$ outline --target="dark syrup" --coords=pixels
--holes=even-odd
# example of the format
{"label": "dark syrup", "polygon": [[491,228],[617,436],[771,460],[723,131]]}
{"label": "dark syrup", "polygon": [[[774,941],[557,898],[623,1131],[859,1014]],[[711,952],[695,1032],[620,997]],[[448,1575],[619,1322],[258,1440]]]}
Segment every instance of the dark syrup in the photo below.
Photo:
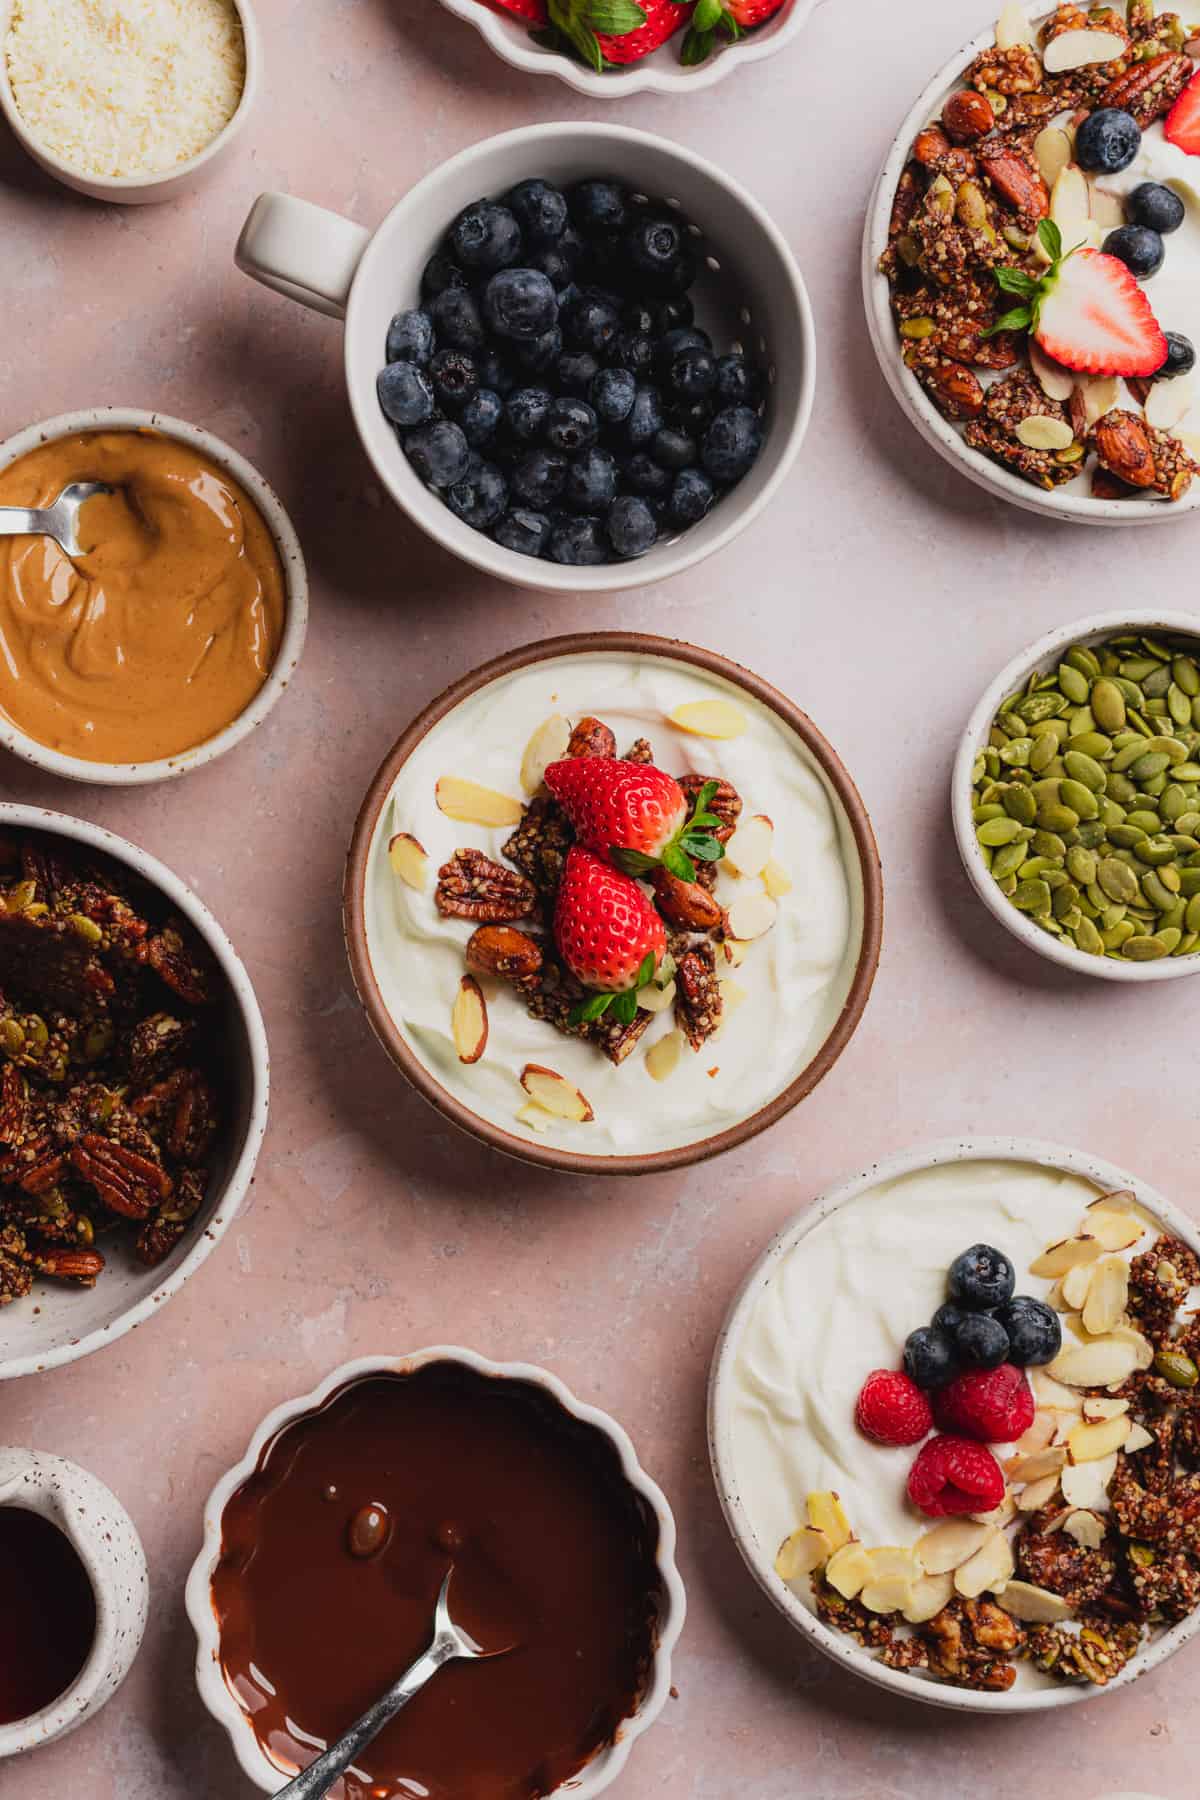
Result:
{"label": "dark syrup", "polygon": [[0,1506],[0,1725],[22,1721],[52,1704],[76,1679],[89,1656],[96,1630],[96,1601],[89,1577],[74,1547],[59,1528],[41,1515],[14,1506]]}

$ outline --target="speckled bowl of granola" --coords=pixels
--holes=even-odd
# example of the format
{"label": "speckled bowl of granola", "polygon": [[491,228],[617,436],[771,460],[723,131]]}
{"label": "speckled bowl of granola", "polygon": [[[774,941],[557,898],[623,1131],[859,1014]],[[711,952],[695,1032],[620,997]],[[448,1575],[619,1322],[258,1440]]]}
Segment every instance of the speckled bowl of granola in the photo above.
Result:
{"label": "speckled bowl of granola", "polygon": [[[958,1710],[1007,1713],[1053,1709],[1119,1690],[1190,1642],[1200,1628],[1200,1327],[1200,1229],[1146,1182],[1091,1154],[1031,1140],[1001,1137],[938,1142],[887,1158],[840,1184],[786,1226],[751,1268],[730,1309],[715,1350],[709,1393],[709,1453],[726,1522],[762,1591],[797,1630],[840,1666],[906,1698]],[[1013,1444],[990,1444],[1004,1500],[988,1515],[922,1516],[905,1492],[919,1438],[887,1447],[856,1428],[856,1395],[871,1369],[897,1369],[904,1340],[944,1301],[950,1262],[976,1239],[995,1246],[1011,1261],[1017,1289],[1060,1314],[1061,1342],[1051,1361],[1027,1369],[1030,1426]]]}
{"label": "speckled bowl of granola", "polygon": [[[1126,196],[1139,181],[1171,186],[1186,205],[1184,225],[1166,238],[1166,264],[1143,288],[1160,326],[1200,344],[1200,161],[1164,139],[1163,117],[1195,73],[1200,42],[1178,19],[1138,0],[1103,11],[1064,6],[1030,24],[1023,6],[1011,0],[996,25],[972,40],[931,81],[906,118],[879,178],[868,212],[863,247],[863,281],[869,331],[880,367],[896,399],[926,441],[979,487],[1026,510],[1075,522],[1111,525],[1162,523],[1200,507],[1200,389],[1191,373],[1172,380],[1081,376],[1046,355],[1024,329],[988,332],[1019,299],[1001,292],[994,268],[1041,277],[1048,265],[1038,226],[1047,218],[1060,228],[1064,247],[1099,248],[1126,217]],[[1083,172],[1075,162],[1075,128],[1089,108],[1129,110],[1141,126],[1141,146],[1132,164],[1116,175]],[[1075,34],[1050,60],[1066,64],[1046,72],[1047,45]]]}
{"label": "speckled bowl of granola", "polygon": [[[383,1048],[441,1114],[492,1146],[551,1169],[635,1174],[682,1166],[731,1148],[784,1116],[830,1069],[861,1019],[879,955],[882,903],[878,854],[863,803],[837,756],[799,707],[727,658],[666,639],[626,633],[588,633],[515,649],[463,678],[425,708],[384,760],[363,804],[351,844],[344,895],[347,947],[359,996]],[[576,837],[566,811],[543,784],[546,767],[587,756],[612,760],[615,774],[645,769],[698,816],[710,805],[715,859],[669,889],[656,869],[624,890],[655,936],[660,959],[623,1019],[617,1009],[579,1016],[604,982],[582,982],[568,965],[555,915],[560,883]]]}

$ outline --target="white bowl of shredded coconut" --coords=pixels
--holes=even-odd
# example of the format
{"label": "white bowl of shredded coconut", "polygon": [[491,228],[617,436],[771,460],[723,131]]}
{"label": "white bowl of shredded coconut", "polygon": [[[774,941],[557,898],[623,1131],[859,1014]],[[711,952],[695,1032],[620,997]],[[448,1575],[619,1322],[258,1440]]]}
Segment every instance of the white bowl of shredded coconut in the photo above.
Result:
{"label": "white bowl of shredded coconut", "polygon": [[257,25],[248,0],[0,0],[0,109],[25,150],[47,172],[65,184],[96,199],[137,205],[174,197],[196,183],[243,126],[257,92],[261,51]]}

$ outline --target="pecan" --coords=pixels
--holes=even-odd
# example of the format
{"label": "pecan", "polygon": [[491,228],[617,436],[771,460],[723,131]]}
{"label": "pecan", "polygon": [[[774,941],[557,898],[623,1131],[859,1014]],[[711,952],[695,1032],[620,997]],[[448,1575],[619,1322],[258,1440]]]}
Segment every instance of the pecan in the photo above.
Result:
{"label": "pecan", "polygon": [[198,1070],[188,1068],[176,1070],[145,1090],[129,1103],[129,1111],[171,1155],[184,1162],[196,1163],[204,1156],[217,1129],[216,1109],[211,1088]]}
{"label": "pecan", "polygon": [[150,1218],[144,1222],[135,1244],[135,1253],[144,1266],[154,1267],[161,1263],[185,1233],[187,1223],[197,1212],[205,1196],[206,1182],[203,1170],[186,1168],[180,1176],[173,1196]]}
{"label": "pecan", "polygon": [[1147,61],[1136,64],[1113,79],[1099,97],[1098,106],[1129,111],[1143,129],[1167,113],[1192,77],[1193,67],[1189,56],[1169,51]]}
{"label": "pecan", "polygon": [[525,978],[536,974],[543,964],[542,951],[534,939],[521,931],[498,925],[485,925],[476,930],[468,941],[465,953],[468,968],[475,973],[509,979]]}
{"label": "pecan", "polygon": [[677,995],[675,1009],[676,1020],[694,1050],[698,1050],[720,1025],[723,1011],[723,1002],[720,985],[717,979],[715,950],[712,942],[705,942],[677,957],[676,969]]}
{"label": "pecan", "polygon": [[60,1249],[45,1253],[36,1253],[33,1259],[34,1270],[43,1276],[90,1288],[94,1286],[97,1277],[105,1267],[105,1257],[95,1249]]}
{"label": "pecan", "polygon": [[494,861],[475,848],[458,849],[452,858],[439,869],[435,903],[442,915],[490,923],[519,919],[533,911],[536,900],[534,885],[525,876]]}
{"label": "pecan", "polygon": [[176,1059],[194,1030],[194,1022],[182,1020],[159,1010],[138,1021],[129,1035],[126,1052],[130,1076],[134,1084],[140,1087],[170,1067]]}
{"label": "pecan", "polygon": [[164,983],[189,1004],[199,1006],[210,1004],[214,999],[218,981],[215,963],[206,949],[180,920],[171,920],[145,946],[145,960]]}
{"label": "pecan", "polygon": [[[731,837],[742,810],[741,798],[731,784],[724,780],[719,780],[715,791],[708,803],[708,810],[722,821],[721,828],[713,830],[712,835],[724,844]],[[690,808],[693,810],[701,789],[713,778],[702,774],[689,772],[676,778]]]}
{"label": "pecan", "polygon": [[615,737],[610,728],[597,718],[587,715],[577,722],[571,734],[566,751],[567,758],[587,758],[591,757],[614,758],[616,753]]}
{"label": "pecan", "polygon": [[996,121],[992,106],[986,95],[972,88],[957,90],[948,100],[942,112],[942,123],[946,133],[953,142],[960,144],[982,138],[994,129]]}
{"label": "pecan", "polygon": [[919,346],[910,354],[906,347],[904,361],[928,392],[941,413],[950,420],[962,421],[978,417],[984,409],[985,397],[981,384],[972,370],[960,362],[934,352],[923,352]]}
{"label": "pecan", "polygon": [[1093,445],[1100,463],[1113,475],[1131,487],[1145,488],[1154,486],[1156,478],[1154,459],[1147,427],[1135,414],[1122,410],[1112,410],[1097,422],[1092,435]]}
{"label": "pecan", "polygon": [[1015,211],[1021,224],[1028,230],[1049,213],[1049,194],[1043,177],[1000,139],[980,147],[979,159],[981,170],[1001,199]]}
{"label": "pecan", "polygon": [[94,1187],[101,1200],[112,1211],[127,1218],[142,1219],[173,1191],[171,1179],[164,1169],[148,1157],[93,1133],[87,1133],[71,1149],[71,1160],[78,1173]]}
{"label": "pecan", "polygon": [[708,932],[720,926],[724,917],[722,909],[710,893],[698,883],[680,879],[661,866],[653,871],[651,879],[658,908],[669,923],[683,930]]}

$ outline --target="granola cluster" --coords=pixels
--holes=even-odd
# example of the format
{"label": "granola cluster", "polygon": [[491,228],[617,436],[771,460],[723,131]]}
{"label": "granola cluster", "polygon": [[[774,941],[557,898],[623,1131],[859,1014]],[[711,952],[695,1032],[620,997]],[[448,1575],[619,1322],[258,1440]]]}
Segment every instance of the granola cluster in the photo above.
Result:
{"label": "granola cluster", "polygon": [[39,1276],[90,1288],[107,1263],[103,1244],[124,1225],[134,1228],[132,1252],[148,1268],[159,1264],[180,1240],[205,1198],[208,1156],[220,1123],[215,1016],[221,978],[206,951],[182,921],[166,915],[157,894],[112,867],[49,838],[0,834],[0,1307],[28,1295]]}

